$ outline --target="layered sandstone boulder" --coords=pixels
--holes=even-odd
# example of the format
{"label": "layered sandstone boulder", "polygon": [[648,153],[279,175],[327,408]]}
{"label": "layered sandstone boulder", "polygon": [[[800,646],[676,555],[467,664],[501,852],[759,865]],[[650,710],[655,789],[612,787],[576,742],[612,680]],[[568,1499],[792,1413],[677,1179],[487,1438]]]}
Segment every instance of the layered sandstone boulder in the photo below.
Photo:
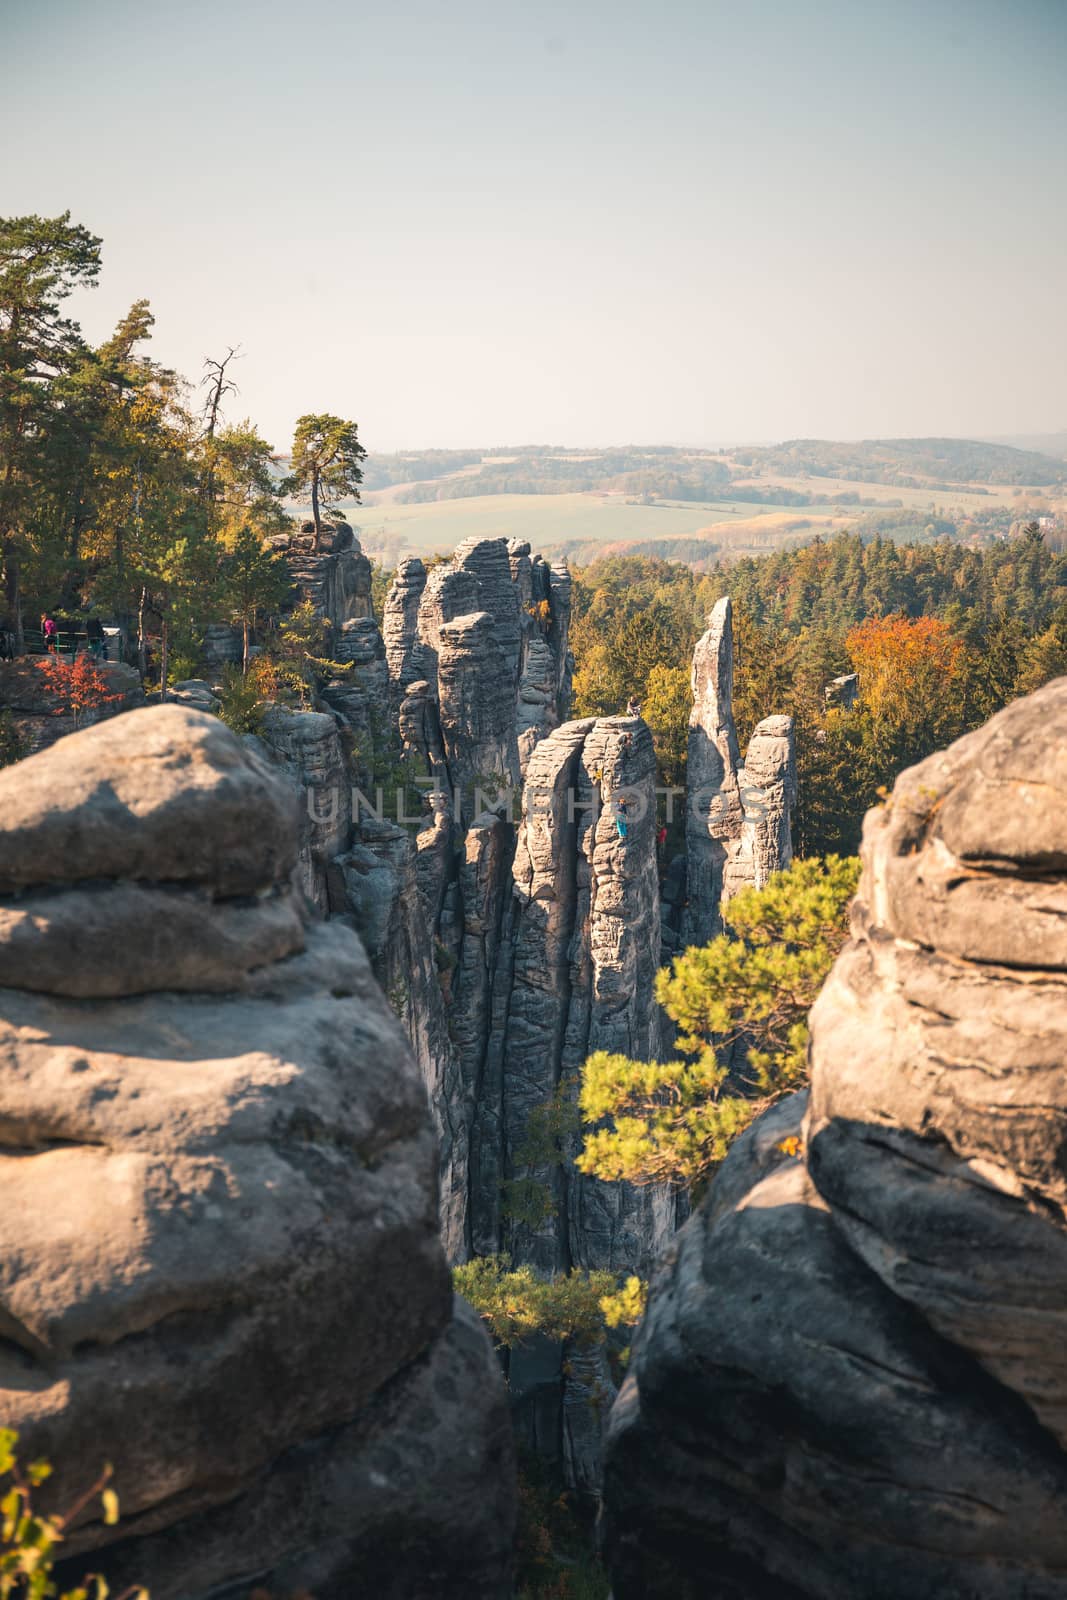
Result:
{"label": "layered sandstone boulder", "polygon": [[1067,1339],[1067,1071],[1067,679],[1060,679],[898,779],[889,804],[868,814],[852,935],[812,1012],[812,1090],[771,1110],[736,1144],[704,1204],[667,1252],[613,1417],[607,1470],[608,1548],[616,1600],[719,1596],[742,1600],[773,1594],[803,1600],[945,1600],[1062,1600],[1067,1594]]}
{"label": "layered sandstone boulder", "polygon": [[208,1594],[304,1588],[327,1600],[364,1592],[393,1597],[507,1595],[512,1506],[508,1422],[495,1359],[485,1338],[453,1300],[437,1227],[435,1143],[418,1072],[355,935],[341,924],[309,924],[290,886],[299,846],[294,788],[211,716],[168,705],[99,724],[0,775],[0,1419],[20,1431],[25,1451],[56,1463],[55,1504],[70,1505],[109,1458],[124,1517],[113,1530],[85,1515],[72,1545],[71,1578],[91,1564],[117,1586],[148,1582],[155,1600],[206,1600]]}

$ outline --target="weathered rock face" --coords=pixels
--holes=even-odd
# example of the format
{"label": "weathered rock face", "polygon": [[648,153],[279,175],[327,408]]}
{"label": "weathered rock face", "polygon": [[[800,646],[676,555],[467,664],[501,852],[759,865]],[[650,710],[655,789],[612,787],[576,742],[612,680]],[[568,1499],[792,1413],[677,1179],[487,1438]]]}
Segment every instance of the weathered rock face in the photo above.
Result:
{"label": "weathered rock face", "polygon": [[[569,646],[569,632],[572,583],[565,561],[559,568],[548,568],[545,578],[551,609],[551,623],[548,638],[557,662],[557,715],[562,722],[569,714],[572,694],[572,676],[573,660]],[[548,565],[538,557],[542,570]]]}
{"label": "weathered rock face", "polygon": [[444,981],[438,962],[438,942],[433,935],[434,919],[428,916],[420,886],[420,866],[428,854],[435,854],[447,873],[449,865],[447,838],[440,840],[442,848],[419,851],[419,843],[437,844],[441,833],[433,826],[418,836],[394,823],[365,819],[358,840],[332,863],[328,876],[329,910],[352,921],[366,946],[376,976],[409,1041],[428,1093],[439,1150],[440,1222],[444,1247],[450,1262],[467,1258],[468,1216],[467,1145],[469,1118],[464,1115]]}
{"label": "weathered rock face", "polygon": [[296,601],[309,601],[338,633],[350,619],[373,616],[371,566],[349,524],[339,523],[324,527],[319,552],[314,549],[314,524],[305,523],[298,534],[280,536],[272,542],[274,548],[283,551],[292,575]]}
{"label": "weathered rock face", "polygon": [[410,685],[422,676],[419,655],[418,613],[427,577],[426,568],[420,559],[412,558],[401,562],[397,568],[384,608],[382,627],[389,679],[394,688],[397,704]]}
{"label": "weathered rock face", "polygon": [[[658,949],[658,889],[654,832],[654,756],[650,733],[638,719],[592,719],[559,727],[533,749],[517,839],[505,812],[485,812],[466,828],[455,824],[448,796],[438,797],[417,834],[364,819],[355,844],[334,859],[328,878],[330,911],[353,917],[415,1050],[428,1088],[442,1151],[441,1211],[446,1246],[453,1259],[510,1248],[515,1258],[554,1271],[574,1264],[632,1268],[648,1264],[673,1227],[673,1207],[666,1195],[595,1183],[557,1165],[527,1161],[524,1152],[533,1119],[566,1080],[570,1094],[587,1054],[602,1047],[650,1058],[658,1053],[660,1014],[652,996]],[[505,1186],[513,1181],[542,1183],[556,1206],[540,1225],[517,1223],[504,1205]],[[613,809],[615,795],[627,798],[626,837],[622,837]]]}
{"label": "weathered rock face", "polygon": [[1061,1600],[1067,1593],[1067,1539],[1060,1510],[1067,1487],[1067,1238],[1063,1160],[1067,1108],[1062,1039],[1067,1031],[1067,679],[1057,681],[899,778],[888,806],[868,814],[852,936],[812,1012],[812,1090],[768,1112],[733,1149],[704,1205],[678,1236],[662,1268],[613,1419],[607,1472],[608,1544],[616,1600],[706,1595],[709,1573],[722,1597],[796,1596],[798,1600],[966,1596],[973,1600]]}
{"label": "weathered rock face", "polygon": [[[639,1060],[655,1060],[661,1053],[661,1013],[652,992],[660,948],[658,874],[656,856],[655,755],[648,727],[637,718],[604,718],[596,720],[582,748],[581,775],[595,803],[582,819],[577,866],[577,913],[563,1071],[574,1077],[589,1054],[599,1050],[622,1053]],[[568,1171],[568,1244],[570,1260],[582,1266],[645,1270],[665,1244],[674,1226],[673,1195],[659,1188],[637,1189],[582,1176],[573,1166]],[[617,818],[620,803],[626,807],[621,827]]]}
{"label": "weathered rock face", "polygon": [[688,749],[686,838],[688,914],[685,920],[685,943],[702,945],[721,931],[721,906],[728,848],[739,840],[744,820],[738,777],[740,759],[732,708],[733,676],[732,609],[729,596],[717,602],[709,618],[709,627],[695,648],[691,678],[694,703],[690,719]]}
{"label": "weathered rock face", "polygon": [[547,641],[539,632],[534,632],[526,641],[518,693],[516,725],[520,774],[525,776],[531,754],[539,740],[558,724],[558,701],[557,662]]}
{"label": "weathered rock face", "polygon": [[440,724],[448,770],[455,788],[464,792],[479,776],[496,779],[510,785],[518,781],[515,690],[511,676],[511,664],[499,646],[499,629],[488,612],[478,611],[441,624],[438,637],[438,693]]}
{"label": "weathered rock face", "polygon": [[554,1094],[562,1075],[571,1005],[572,965],[588,966],[588,945],[578,924],[579,803],[592,804],[589,784],[580,798],[583,747],[595,724],[589,719],[565,724],[533,750],[528,770],[512,874],[513,888],[506,929],[510,968],[502,1053],[492,1083],[485,1085],[478,1106],[482,1166],[473,1174],[477,1223],[475,1235],[483,1252],[499,1249],[503,1230],[501,1182],[506,1161],[509,1176],[538,1183],[552,1196],[556,1212],[534,1223],[512,1228],[509,1242],[517,1256],[555,1271],[566,1257],[566,1243],[558,1223],[567,1181],[561,1168],[547,1161],[518,1163],[532,1114]]}
{"label": "weathered rock face", "polygon": [[283,769],[301,798],[301,825],[298,882],[305,896],[322,911],[326,909],[326,870],[328,862],[346,848],[350,838],[352,818],[351,783],[334,716],[321,712],[274,708],[263,717],[259,737],[271,762]]}
{"label": "weathered rock face", "polygon": [[[534,749],[527,774],[518,839],[502,903],[497,864],[507,864],[502,824],[494,828],[493,870],[487,871],[479,849],[481,925],[491,927],[495,969],[482,970],[480,946],[469,970],[478,974],[476,1050],[467,1055],[463,1081],[474,1088],[470,1178],[473,1244],[478,1253],[491,1253],[506,1243],[514,1258],[548,1271],[579,1265],[617,1268],[647,1264],[671,1231],[674,1210],[665,1195],[598,1183],[529,1149],[532,1121],[563,1085],[569,1094],[586,1055],[602,1047],[652,1058],[659,1048],[659,1014],[652,995],[658,945],[658,904],[653,801],[654,759],[649,730],[637,719],[589,719],[560,726]],[[544,1216],[519,1221],[501,1206],[503,1183],[537,1184],[554,1202]],[[612,809],[616,795],[627,799],[626,836],[622,837]]]}
{"label": "weathered rock face", "polygon": [[321,697],[330,710],[338,714],[348,735],[350,775],[361,784],[368,783],[374,750],[388,730],[391,710],[388,673],[382,636],[373,617],[354,618],[343,626],[332,647],[332,653],[338,664],[348,669],[322,686]]}
{"label": "weathered rock face", "polygon": [[837,677],[827,684],[824,691],[827,706],[838,706],[844,709],[851,709],[858,699],[860,687],[859,674],[851,673]]}
{"label": "weathered rock face", "polygon": [[[507,1417],[497,1368],[486,1338],[453,1302],[437,1229],[435,1146],[418,1072],[353,933],[339,924],[305,926],[287,891],[298,844],[293,789],[210,716],[164,706],[96,726],[0,775],[0,1387],[0,1418],[56,1463],[55,1503],[68,1506],[110,1457],[124,1517],[115,1530],[87,1519],[74,1536],[69,1574],[81,1575],[86,1555],[117,1585],[150,1581],[154,1600],[199,1600],[252,1587],[312,1589],[321,1600],[341,1600],[360,1589],[391,1596],[507,1596],[513,1511]],[[120,896],[108,948],[115,980],[101,988],[98,957],[71,935],[65,967],[54,960],[55,906],[75,895],[86,918]],[[214,983],[199,988],[197,962],[166,932],[168,895],[184,935],[220,956]],[[275,902],[288,908],[287,936],[274,945],[257,930]],[[44,951],[29,990],[26,938]],[[31,929],[10,922],[28,904],[40,909]]]}
{"label": "weathered rock face", "polygon": [[433,567],[429,574],[419,603],[417,626],[419,642],[416,659],[421,675],[436,694],[440,629],[446,623],[461,615],[474,613],[482,609],[479,582],[475,571],[456,568],[453,564],[442,563]]}
{"label": "weathered rock face", "polygon": [[439,772],[447,784],[439,714],[436,696],[428,682],[422,679],[411,682],[398,710],[398,730],[403,753],[423,763],[428,771]]}
{"label": "weathered rock face", "polygon": [[748,746],[740,786],[743,820],[740,835],[728,848],[723,880],[723,902],[743,887],[762,888],[772,874],[788,866],[792,860],[791,818],[797,796],[794,727],[792,717],[780,715],[763,719],[756,727]]}
{"label": "weathered rock face", "polygon": [[[79,732],[53,749],[2,773],[3,805],[0,811],[0,892],[8,894],[47,884],[73,884],[93,878],[210,887],[220,896],[245,897],[284,880],[296,860],[294,796],[281,790],[264,766],[244,752],[219,720],[168,706],[155,714],[142,711]],[[256,817],[255,831],[249,829],[248,816]]]}
{"label": "weathered rock face", "polygon": [[687,908],[681,923],[683,944],[703,944],[722,931],[722,906],[743,887],[762,887],[770,875],[792,862],[791,817],[797,799],[793,720],[786,716],[767,716],[754,730],[742,767],[732,709],[733,681],[732,605],[728,596],[715,604],[709,618],[709,627],[695,648],[692,671],[693,709],[690,718],[688,753],[686,836]]}
{"label": "weathered rock face", "polygon": [[[406,748],[425,752],[430,764],[453,789],[465,787],[479,771],[516,786],[536,742],[566,717],[569,708],[571,663],[569,653],[570,577],[565,568],[555,573],[540,557],[532,558],[526,542],[473,538],[459,545],[451,561],[434,566],[428,575],[422,561],[401,562],[386,602],[383,629],[393,704],[398,707]],[[445,742],[438,755],[430,730],[414,731],[416,720],[425,724],[427,704],[433,704]]]}
{"label": "weathered rock face", "polygon": [[226,666],[238,663],[242,658],[243,643],[241,631],[229,623],[212,623],[207,625],[200,651],[206,669],[214,676],[219,675]]}
{"label": "weathered rock face", "polygon": [[481,539],[473,537],[459,544],[453,556],[453,566],[457,572],[473,575],[477,586],[478,606],[471,609],[481,609],[489,615],[494,636],[509,681],[514,684],[518,681],[522,628],[518,588],[513,580],[507,540],[499,539]]}

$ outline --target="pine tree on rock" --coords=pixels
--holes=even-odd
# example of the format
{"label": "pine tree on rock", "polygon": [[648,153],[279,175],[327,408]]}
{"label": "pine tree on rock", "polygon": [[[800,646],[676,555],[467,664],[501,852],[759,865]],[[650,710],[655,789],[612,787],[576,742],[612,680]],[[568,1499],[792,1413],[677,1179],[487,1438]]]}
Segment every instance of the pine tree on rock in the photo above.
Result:
{"label": "pine tree on rock", "polygon": [[292,471],[288,486],[294,494],[305,494],[310,498],[316,552],[321,548],[322,511],[347,499],[359,502],[359,489],[363,476],[361,464],[367,453],[359,443],[357,424],[330,414],[305,414],[297,420],[292,453]]}

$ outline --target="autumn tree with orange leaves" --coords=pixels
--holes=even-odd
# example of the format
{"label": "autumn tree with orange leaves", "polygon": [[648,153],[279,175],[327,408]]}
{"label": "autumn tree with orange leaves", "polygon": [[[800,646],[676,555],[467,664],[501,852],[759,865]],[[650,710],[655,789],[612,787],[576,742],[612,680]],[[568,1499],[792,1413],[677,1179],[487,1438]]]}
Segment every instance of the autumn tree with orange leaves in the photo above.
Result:
{"label": "autumn tree with orange leaves", "polygon": [[853,666],[860,676],[861,709],[866,714],[865,741],[872,778],[878,783],[889,783],[900,770],[952,742],[965,730],[968,647],[942,619],[926,616],[912,619],[899,615],[867,620],[846,635],[846,646]]}

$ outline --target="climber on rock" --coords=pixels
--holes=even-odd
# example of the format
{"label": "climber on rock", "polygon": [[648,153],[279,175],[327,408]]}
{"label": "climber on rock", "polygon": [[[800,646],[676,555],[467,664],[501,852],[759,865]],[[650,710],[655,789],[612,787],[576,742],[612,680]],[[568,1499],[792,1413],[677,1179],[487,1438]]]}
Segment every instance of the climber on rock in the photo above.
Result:
{"label": "climber on rock", "polygon": [[627,801],[623,796],[613,803],[613,812],[619,838],[624,841],[628,838],[628,820]]}
{"label": "climber on rock", "polygon": [[631,695],[628,700],[625,714],[629,717],[639,717],[641,713],[641,708],[640,703],[635,696]]}

